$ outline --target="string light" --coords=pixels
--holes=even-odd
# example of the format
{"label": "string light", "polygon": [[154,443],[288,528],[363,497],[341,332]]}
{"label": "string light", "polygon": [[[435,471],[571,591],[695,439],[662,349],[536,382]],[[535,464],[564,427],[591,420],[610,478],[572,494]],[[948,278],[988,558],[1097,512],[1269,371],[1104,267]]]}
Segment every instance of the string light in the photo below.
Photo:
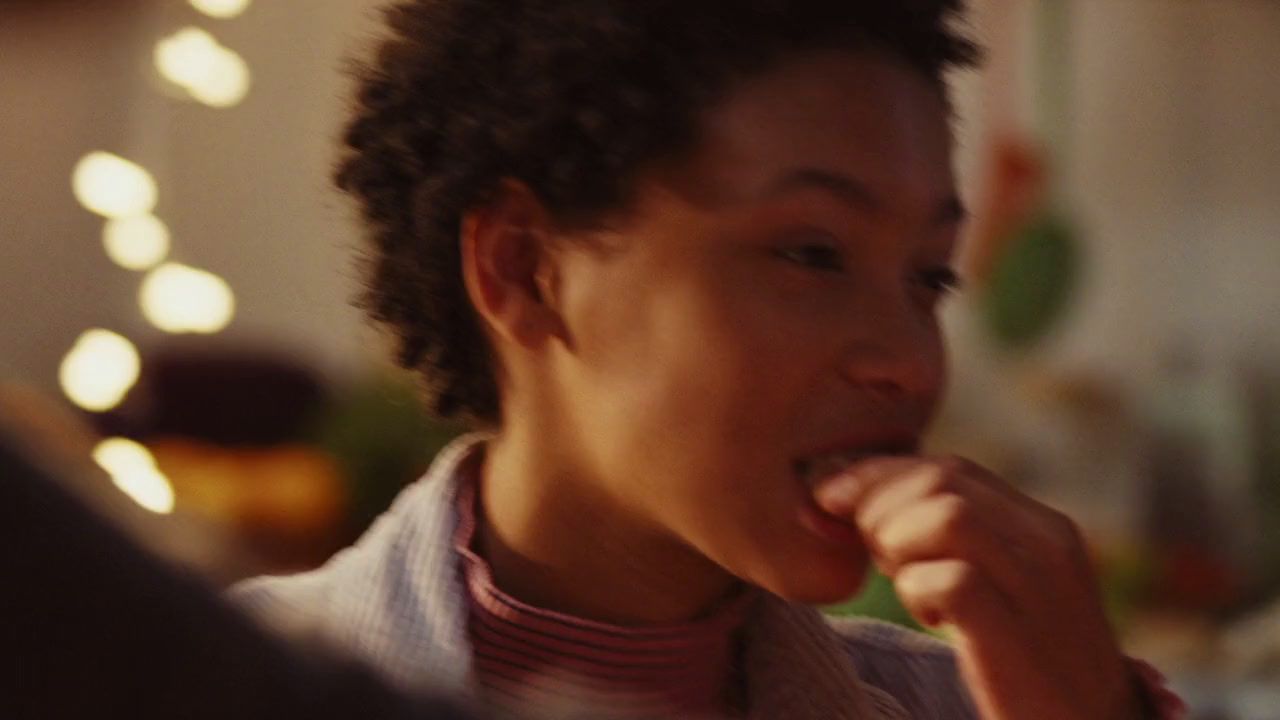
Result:
{"label": "string light", "polygon": [[96,463],[108,473],[114,485],[141,506],[155,513],[166,514],[173,512],[175,502],[174,490],[169,479],[160,472],[152,455],[143,445],[129,439],[116,437],[103,440],[93,449],[92,456]]}
{"label": "string light", "polygon": [[104,225],[103,236],[104,247],[109,258],[122,268],[133,270],[146,270],[155,266],[167,256],[170,246],[170,233],[165,224],[153,215],[147,214],[129,217],[109,219]]}
{"label": "string light", "polygon": [[219,19],[227,19],[235,17],[243,13],[251,3],[251,0],[189,0],[192,7],[204,14]]}
{"label": "string light", "polygon": [[142,283],[139,296],[142,312],[152,324],[163,331],[173,333],[216,333],[225,328],[234,316],[235,302],[231,288],[223,279],[212,273],[176,263],[166,263],[151,271]]}
{"label": "string light", "polygon": [[188,86],[188,90],[195,99],[211,107],[224,108],[237,105],[246,97],[250,86],[250,73],[248,65],[240,56],[230,49],[219,47],[214,55],[211,72],[198,83]]}
{"label": "string light", "polygon": [[84,156],[76,165],[72,174],[72,190],[78,201],[89,211],[111,218],[128,217],[150,213],[155,206],[158,192],[154,178],[142,167],[119,156],[107,152],[95,151]]}
{"label": "string light", "polygon": [[60,367],[59,378],[63,391],[72,402],[85,410],[102,412],[116,407],[137,381],[141,365],[139,355],[133,344],[125,338],[113,332],[101,329],[91,329],[82,334],[65,357]]}
{"label": "string light", "polygon": [[221,45],[211,34],[197,27],[186,27],[159,41],[156,46],[153,57],[158,72],[165,78],[186,90],[191,97],[209,106],[223,108],[233,106],[241,102],[248,93],[251,76],[247,63],[234,51]]}
{"label": "string light", "polygon": [[[213,274],[173,262],[156,267],[168,254],[171,240],[167,226],[152,214],[159,194],[154,178],[146,169],[113,153],[95,151],[83,156],[72,171],[72,192],[83,208],[108,218],[103,229],[103,246],[111,260],[127,270],[151,270],[140,288],[139,299],[144,315],[159,328],[168,332],[214,333],[226,327],[234,313],[234,296],[226,282]],[[153,59],[161,75],[187,90],[194,99],[214,107],[229,107],[240,103],[249,91],[250,71],[243,59],[203,30],[189,26],[157,42]],[[66,396],[80,408],[100,413],[116,407],[137,381],[142,365],[136,348],[127,338],[106,330],[94,328],[81,334],[59,367],[59,381]],[[117,486],[144,507],[159,513],[171,512],[174,503],[172,487],[143,446],[121,438],[113,438],[102,442],[94,451],[95,460],[107,470]],[[243,13],[250,0],[190,0],[193,7],[211,17],[230,18]]]}

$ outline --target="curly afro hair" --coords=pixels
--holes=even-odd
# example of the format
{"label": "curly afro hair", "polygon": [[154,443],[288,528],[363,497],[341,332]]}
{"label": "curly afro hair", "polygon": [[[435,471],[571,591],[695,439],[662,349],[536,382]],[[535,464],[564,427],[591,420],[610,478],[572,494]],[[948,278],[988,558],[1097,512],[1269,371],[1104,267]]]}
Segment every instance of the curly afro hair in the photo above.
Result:
{"label": "curly afro hair", "polygon": [[387,33],[371,59],[356,65],[357,96],[335,182],[358,200],[368,233],[366,284],[360,303],[372,318],[397,333],[399,362],[423,376],[429,406],[438,417],[491,425],[499,421],[499,401],[490,348],[462,283],[459,234],[463,214],[485,202],[505,178],[524,182],[561,223],[589,223],[607,211],[626,207],[637,172],[659,160],[678,157],[696,144],[699,114],[727,92],[731,83],[769,68],[789,54],[830,49],[879,50],[899,57],[943,87],[946,69],[974,64],[978,49],[954,28],[964,0],[399,0],[385,10]]}

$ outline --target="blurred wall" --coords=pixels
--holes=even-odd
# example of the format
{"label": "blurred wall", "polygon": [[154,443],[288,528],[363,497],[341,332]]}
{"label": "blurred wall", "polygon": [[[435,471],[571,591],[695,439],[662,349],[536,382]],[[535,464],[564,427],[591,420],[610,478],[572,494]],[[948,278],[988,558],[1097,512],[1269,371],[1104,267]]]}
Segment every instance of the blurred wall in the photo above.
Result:
{"label": "blurred wall", "polygon": [[[96,326],[122,332],[142,348],[164,337],[142,318],[135,298],[141,275],[118,268],[102,253],[101,219],[80,208],[71,194],[70,177],[76,161],[89,150],[109,150],[145,166],[160,185],[157,213],[174,234],[171,259],[215,272],[228,280],[237,296],[237,317],[217,341],[245,342],[306,356],[327,372],[342,374],[377,353],[349,301],[355,290],[352,248],[357,237],[350,209],[327,184],[346,95],[341,59],[364,38],[372,16],[367,3],[350,0],[260,1],[242,16],[228,20],[207,19],[179,0],[90,1],[0,3],[0,188],[0,329],[0,377],[19,378],[54,391],[58,363],[82,330]],[[151,55],[155,40],[190,23],[202,27],[246,59],[254,76],[250,94],[240,106],[218,110],[170,96],[153,70]]]}
{"label": "blurred wall", "polygon": [[1186,342],[1203,348],[1210,361],[1243,361],[1280,368],[1280,77],[1280,3],[1263,0],[1074,0],[1077,30],[1073,45],[1075,116],[1066,166],[1071,200],[1088,243],[1089,267],[1076,315],[1061,340],[1061,351],[1069,359],[1119,371],[1130,378],[1141,377],[1172,347]]}
{"label": "blurred wall", "polygon": [[130,127],[135,121],[131,108],[143,78],[136,49],[142,46],[147,8],[140,2],[0,3],[0,315],[0,369],[6,378],[16,375],[53,388],[57,363],[83,328],[95,325],[117,326],[119,318],[131,318],[136,278],[113,270],[96,239],[102,223],[78,206],[71,194],[70,175],[75,162],[88,150],[102,148],[130,149]]}

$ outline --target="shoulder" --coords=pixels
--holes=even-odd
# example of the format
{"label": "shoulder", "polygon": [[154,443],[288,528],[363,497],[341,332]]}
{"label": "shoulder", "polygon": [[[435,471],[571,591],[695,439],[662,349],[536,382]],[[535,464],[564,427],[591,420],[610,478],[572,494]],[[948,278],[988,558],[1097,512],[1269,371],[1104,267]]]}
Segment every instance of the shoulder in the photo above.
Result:
{"label": "shoulder", "polygon": [[906,709],[912,719],[951,720],[974,720],[977,716],[959,674],[954,653],[950,646],[934,637],[893,624],[863,618],[833,617],[827,621],[840,637],[861,680],[889,695]]}
{"label": "shoulder", "polygon": [[460,438],[441,451],[425,476],[407,487],[354,545],[341,551],[321,567],[301,574],[257,577],[234,586],[228,594],[232,601],[253,612],[301,614],[332,613],[348,603],[365,608],[376,605],[379,599],[395,600],[400,605],[410,600],[409,591],[435,585],[449,576],[455,563],[452,542],[457,523],[455,496],[462,465],[481,451],[484,437],[477,434]]}
{"label": "shoulder", "polygon": [[232,602],[283,634],[335,644],[362,657],[394,678],[408,683],[433,676],[448,683],[466,670],[457,650],[465,646],[465,591],[458,573],[458,555],[452,544],[458,520],[454,501],[460,464],[479,448],[479,439],[466,436],[441,452],[425,477],[407,488],[355,545],[338,553],[322,567],[302,574],[254,578],[234,586],[227,595]]}
{"label": "shoulder", "polygon": [[416,486],[411,486],[401,494],[393,508],[381,516],[356,544],[339,552],[321,567],[302,573],[255,577],[236,584],[228,590],[227,597],[232,603],[263,621],[274,630],[290,636],[308,638],[315,636],[336,641],[358,618],[361,624],[371,622],[376,600],[387,592],[405,558],[405,537],[412,529],[413,514],[399,510],[419,492]]}

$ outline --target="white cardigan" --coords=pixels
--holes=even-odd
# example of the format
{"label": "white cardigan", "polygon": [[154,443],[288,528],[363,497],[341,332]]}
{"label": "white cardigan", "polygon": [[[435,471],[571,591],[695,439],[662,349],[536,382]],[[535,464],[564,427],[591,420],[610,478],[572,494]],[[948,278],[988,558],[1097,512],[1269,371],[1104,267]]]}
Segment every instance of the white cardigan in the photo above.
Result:
{"label": "white cardigan", "polygon": [[[292,576],[255,578],[233,588],[232,599],[279,630],[318,637],[363,658],[398,686],[471,696],[474,691],[461,558],[452,544],[457,521],[454,499],[462,461],[482,447],[483,436],[467,436],[454,442],[440,454],[425,477],[407,488],[359,541],[316,570]],[[801,720],[970,720],[977,716],[958,676],[950,648],[930,637],[877,621],[826,618],[816,610],[768,595],[759,602],[744,628],[744,664],[750,718]]]}

